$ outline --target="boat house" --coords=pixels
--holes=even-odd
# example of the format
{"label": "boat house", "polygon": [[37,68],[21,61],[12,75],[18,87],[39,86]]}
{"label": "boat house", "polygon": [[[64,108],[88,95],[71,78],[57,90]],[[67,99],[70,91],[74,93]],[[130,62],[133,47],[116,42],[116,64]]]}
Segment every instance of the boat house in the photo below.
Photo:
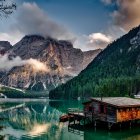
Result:
{"label": "boat house", "polygon": [[[85,121],[88,120],[95,125],[93,126],[96,127],[96,123],[99,122],[104,122],[108,124],[108,128],[111,129],[111,127],[115,124],[119,124],[121,128],[121,124],[124,122],[128,122],[130,124],[130,128],[132,122],[137,122],[137,120],[140,120],[140,101],[139,99],[135,99],[124,97],[103,97],[101,98],[92,98],[88,101],[83,103],[83,106],[84,104],[83,110],[71,109],[68,110],[68,115],[62,116],[60,119],[64,120],[69,121],[69,125],[73,121],[75,125],[76,123],[74,122],[78,121],[80,125],[80,120],[84,120],[84,125],[85,123]],[[64,118],[65,116],[65,120]]]}
{"label": "boat house", "polygon": [[105,97],[103,98],[91,98],[91,100],[87,102],[83,103],[84,107],[84,112],[85,116],[86,116],[94,121],[102,121],[114,124],[114,123],[129,122],[133,121],[134,120],[140,120],[140,101],[139,99],[135,99],[124,97]]}

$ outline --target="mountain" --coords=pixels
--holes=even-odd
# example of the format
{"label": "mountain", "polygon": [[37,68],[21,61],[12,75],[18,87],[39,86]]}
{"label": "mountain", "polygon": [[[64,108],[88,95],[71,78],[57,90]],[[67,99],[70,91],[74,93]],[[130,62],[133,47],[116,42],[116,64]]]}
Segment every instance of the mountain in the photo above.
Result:
{"label": "mountain", "polygon": [[[14,67],[2,78],[1,83],[8,86],[13,87],[37,91],[42,91],[44,90],[49,91],[57,86],[62,83],[64,83],[72,78],[78,74],[82,70],[95,58],[97,54],[101,52],[101,50],[95,50],[87,52],[83,52],[79,49],[74,48],[72,44],[68,41],[60,40],[58,40],[48,37],[45,38],[39,35],[27,35],[16,44],[13,47],[11,51],[15,56],[19,56],[22,60],[28,60],[32,59],[37,60],[43,64],[48,69],[45,71],[35,71],[32,67],[27,64],[23,66]],[[42,67],[39,64],[38,67]]]}
{"label": "mountain", "polygon": [[129,33],[125,35],[108,45],[106,49],[99,54],[87,67],[86,69],[85,69],[76,77],[64,84],[51,91],[49,95],[51,99],[77,99],[79,96],[84,98],[92,96],[131,96],[135,94],[139,94],[140,90],[140,25],[139,27],[132,29]]}
{"label": "mountain", "polygon": [[1,55],[6,53],[10,50],[12,49],[12,45],[7,41],[0,41],[0,53]]}

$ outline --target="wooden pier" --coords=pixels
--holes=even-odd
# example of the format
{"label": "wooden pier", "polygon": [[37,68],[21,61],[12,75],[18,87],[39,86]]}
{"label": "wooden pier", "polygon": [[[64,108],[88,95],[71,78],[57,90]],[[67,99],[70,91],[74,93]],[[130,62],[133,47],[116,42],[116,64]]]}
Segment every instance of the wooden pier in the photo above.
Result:
{"label": "wooden pier", "polygon": [[69,121],[69,120],[74,118],[78,118],[81,119],[79,118],[84,118],[84,114],[83,111],[82,111],[77,108],[69,108],[67,114],[60,117],[60,121],[65,122],[65,120]]}
{"label": "wooden pier", "polygon": [[88,116],[85,115],[84,111],[79,109],[80,108],[69,108],[67,114],[60,117],[60,122],[68,122],[70,127],[70,125],[75,125],[77,124],[80,125],[82,122],[82,125],[85,125],[86,123],[86,119],[89,119]]}

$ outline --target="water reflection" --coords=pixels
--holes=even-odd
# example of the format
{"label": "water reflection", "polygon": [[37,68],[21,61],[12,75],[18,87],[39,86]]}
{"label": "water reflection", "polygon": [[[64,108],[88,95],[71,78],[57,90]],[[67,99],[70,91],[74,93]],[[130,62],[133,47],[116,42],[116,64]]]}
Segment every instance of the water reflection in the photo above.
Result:
{"label": "water reflection", "polygon": [[[83,140],[92,140],[93,138],[99,140],[140,140],[140,132],[139,128],[134,128],[130,130],[128,129],[124,130],[126,129],[124,129],[120,131],[119,130],[114,132],[109,132],[106,130],[96,130],[98,131],[91,130],[93,131],[89,130],[84,132],[84,137],[85,139]],[[94,134],[94,138],[93,136]]]}
{"label": "water reflection", "polygon": [[[0,131],[0,135],[4,137],[4,139],[7,138],[12,140],[15,139],[31,139],[29,138],[38,139],[42,139],[47,140],[45,139],[54,140],[58,140],[63,138],[61,137],[65,137],[67,130],[67,124],[59,123],[59,117],[65,112],[62,112],[54,107],[50,106],[49,101],[45,101],[47,102],[29,102],[21,103],[21,102],[14,104],[15,103],[8,105],[10,104],[6,103],[1,104],[1,109],[5,112],[1,112],[0,115],[1,118],[4,118],[4,120],[0,121],[0,122],[3,127],[4,128]],[[24,106],[20,106],[23,104],[24,104]],[[72,135],[74,134],[69,134]]]}
{"label": "water reflection", "polygon": [[31,139],[36,140],[40,139],[41,140],[95,140],[139,140],[140,138],[140,129],[138,128],[132,128],[130,131],[129,129],[120,131],[108,132],[107,130],[103,130],[97,129],[96,131],[92,128],[80,129],[82,128],[78,126],[79,129],[68,128],[68,124],[59,123],[59,117],[67,111],[67,108],[71,107],[75,107],[82,108],[81,103],[82,102],[76,102],[72,101],[68,102],[64,101],[47,101],[43,102],[39,101],[31,102],[33,101],[26,102],[22,102],[4,103],[0,103],[0,110],[5,112],[0,112],[0,140],[27,140]]}

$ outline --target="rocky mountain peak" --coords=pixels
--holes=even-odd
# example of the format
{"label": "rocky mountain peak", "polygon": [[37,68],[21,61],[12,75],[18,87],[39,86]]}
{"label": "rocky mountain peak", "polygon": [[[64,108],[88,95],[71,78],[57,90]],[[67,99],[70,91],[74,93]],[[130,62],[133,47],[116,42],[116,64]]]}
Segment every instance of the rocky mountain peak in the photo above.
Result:
{"label": "rocky mountain peak", "polygon": [[73,44],[69,41],[63,40],[59,40],[59,44],[65,47],[65,46],[69,47],[73,47]]}
{"label": "rocky mountain peak", "polygon": [[9,43],[11,42],[5,41],[0,41],[0,54],[4,55],[2,54],[4,54],[11,49],[12,49],[13,46]]}
{"label": "rocky mountain peak", "polygon": [[36,41],[41,40],[42,41],[46,39],[42,36],[40,35],[26,35],[25,38],[24,36],[22,40],[27,41],[33,42]]}
{"label": "rocky mountain peak", "polygon": [[11,42],[5,41],[0,41],[0,46],[4,47],[8,47],[11,46],[11,47],[13,46],[9,43]]}

